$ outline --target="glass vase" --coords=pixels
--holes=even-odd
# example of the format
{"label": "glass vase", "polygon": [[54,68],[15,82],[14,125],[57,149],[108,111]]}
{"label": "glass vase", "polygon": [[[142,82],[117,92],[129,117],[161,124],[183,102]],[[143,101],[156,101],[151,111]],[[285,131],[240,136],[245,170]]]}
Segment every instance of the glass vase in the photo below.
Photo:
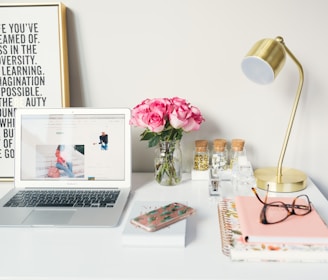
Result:
{"label": "glass vase", "polygon": [[158,146],[156,150],[156,154],[154,162],[155,166],[155,179],[160,185],[169,186],[173,186],[178,184],[181,182],[182,170],[182,154],[180,146],[180,140],[172,140],[170,141],[160,141]]}

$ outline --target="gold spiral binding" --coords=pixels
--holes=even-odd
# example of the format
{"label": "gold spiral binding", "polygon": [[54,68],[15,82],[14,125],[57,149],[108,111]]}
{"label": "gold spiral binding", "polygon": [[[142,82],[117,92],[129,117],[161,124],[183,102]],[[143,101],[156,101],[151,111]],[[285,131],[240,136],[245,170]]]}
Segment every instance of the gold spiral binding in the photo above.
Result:
{"label": "gold spiral binding", "polygon": [[220,230],[221,238],[221,249],[224,255],[230,257],[230,253],[232,245],[232,236],[233,236],[231,228],[231,223],[230,218],[226,215],[228,207],[228,205],[227,207],[228,202],[225,198],[218,203],[218,214]]}

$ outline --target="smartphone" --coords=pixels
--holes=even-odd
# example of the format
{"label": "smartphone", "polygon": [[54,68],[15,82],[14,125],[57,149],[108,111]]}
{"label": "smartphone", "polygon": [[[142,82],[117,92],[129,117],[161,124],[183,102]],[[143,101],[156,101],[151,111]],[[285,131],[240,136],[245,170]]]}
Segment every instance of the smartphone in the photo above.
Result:
{"label": "smartphone", "polygon": [[181,220],[195,213],[194,209],[190,207],[180,203],[175,202],[158,208],[150,211],[134,218],[130,221],[132,224],[150,232],[153,232],[168,226]]}

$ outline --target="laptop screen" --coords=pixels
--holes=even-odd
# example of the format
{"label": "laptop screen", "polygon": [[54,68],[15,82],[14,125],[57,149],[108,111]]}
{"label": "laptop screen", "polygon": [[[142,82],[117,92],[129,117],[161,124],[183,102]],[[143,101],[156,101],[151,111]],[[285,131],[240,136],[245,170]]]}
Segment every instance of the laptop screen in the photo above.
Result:
{"label": "laptop screen", "polygon": [[21,181],[51,180],[68,181],[125,181],[127,164],[126,159],[126,154],[130,150],[125,148],[127,142],[125,138],[131,136],[126,134],[127,116],[122,113],[98,114],[87,113],[89,114],[80,113],[77,109],[76,113],[63,114],[59,113],[47,113],[47,110],[37,114],[21,114],[20,119],[20,145],[19,154],[21,167],[19,176]]}

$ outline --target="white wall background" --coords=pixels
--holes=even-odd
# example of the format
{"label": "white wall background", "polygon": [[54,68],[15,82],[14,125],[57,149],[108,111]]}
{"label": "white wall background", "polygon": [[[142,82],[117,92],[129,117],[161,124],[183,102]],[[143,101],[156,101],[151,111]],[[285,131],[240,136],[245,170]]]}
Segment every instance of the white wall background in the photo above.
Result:
{"label": "white wall background", "polygon": [[[182,140],[185,170],[190,170],[194,140],[202,138],[211,141],[217,137],[231,139],[236,137],[245,139],[249,158],[255,167],[276,166],[295,95],[298,81],[298,70],[289,57],[284,68],[275,82],[267,87],[252,83],[243,76],[239,63],[254,42],[265,37],[273,38],[281,34],[287,45],[303,65],[305,74],[305,82],[294,126],[283,165],[304,170],[328,197],[328,175],[326,158],[328,154],[328,129],[326,123],[328,116],[328,51],[327,13],[328,4],[326,0],[137,0],[103,0],[91,1],[63,0],[67,8],[71,101],[71,106],[106,107],[133,107],[146,98],[180,96],[200,108],[206,120],[199,131],[185,135]],[[139,141],[140,130],[133,127],[133,171],[152,171],[153,152],[147,148],[147,143]]]}

